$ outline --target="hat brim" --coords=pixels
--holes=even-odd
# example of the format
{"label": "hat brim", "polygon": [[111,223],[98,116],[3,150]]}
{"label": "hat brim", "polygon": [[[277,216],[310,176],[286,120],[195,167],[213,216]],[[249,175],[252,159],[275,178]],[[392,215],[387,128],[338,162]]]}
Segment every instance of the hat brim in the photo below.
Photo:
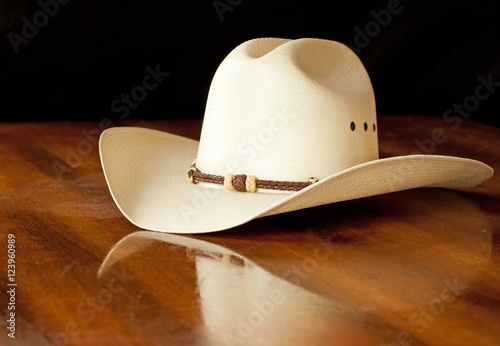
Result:
{"label": "hat brim", "polygon": [[259,192],[251,193],[228,191],[224,187],[211,184],[193,184],[188,181],[187,172],[198,151],[198,141],[160,131],[134,127],[109,128],[102,133],[99,145],[102,167],[112,196],[117,206],[129,221],[143,229],[172,233],[203,233],[219,231],[237,226],[256,218],[326,204],[421,187],[466,188],[475,186],[492,177],[493,169],[487,165],[472,159],[435,155],[408,155],[375,160],[358,165],[334,174],[298,192],[280,193]]}

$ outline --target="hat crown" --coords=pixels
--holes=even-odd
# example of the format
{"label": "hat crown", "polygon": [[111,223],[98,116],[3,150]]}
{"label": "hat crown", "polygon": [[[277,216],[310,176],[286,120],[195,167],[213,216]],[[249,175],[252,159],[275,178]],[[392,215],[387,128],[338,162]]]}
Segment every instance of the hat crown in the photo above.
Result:
{"label": "hat crown", "polygon": [[319,39],[303,39],[293,40],[273,38],[264,38],[248,41],[235,48],[223,61],[216,72],[209,91],[196,166],[204,173],[222,175],[227,173],[253,175],[260,179],[302,181],[314,176],[320,179],[361,163],[378,159],[378,149],[375,102],[372,86],[367,73],[358,57],[346,46],[337,42]]}

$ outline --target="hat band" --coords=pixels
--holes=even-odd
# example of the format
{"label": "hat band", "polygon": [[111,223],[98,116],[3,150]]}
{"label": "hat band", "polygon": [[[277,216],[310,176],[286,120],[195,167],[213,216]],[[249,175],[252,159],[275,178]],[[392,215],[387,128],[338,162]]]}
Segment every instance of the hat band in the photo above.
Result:
{"label": "hat band", "polygon": [[288,191],[298,191],[317,182],[318,178],[311,178],[306,182],[275,181],[271,180],[261,180],[251,175],[245,175],[241,174],[237,175],[231,174],[226,174],[226,176],[208,174],[200,172],[196,167],[196,158],[188,171],[188,178],[191,183],[196,184],[201,181],[202,182],[224,185],[229,190],[255,193],[258,188],[264,189]]}

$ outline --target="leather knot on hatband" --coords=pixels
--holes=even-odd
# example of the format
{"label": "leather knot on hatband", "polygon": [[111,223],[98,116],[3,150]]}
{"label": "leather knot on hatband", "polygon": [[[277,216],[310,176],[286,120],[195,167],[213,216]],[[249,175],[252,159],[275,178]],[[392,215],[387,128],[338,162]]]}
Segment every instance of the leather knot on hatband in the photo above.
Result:
{"label": "leather knot on hatband", "polygon": [[233,191],[249,192],[254,193],[256,192],[258,188],[265,189],[288,191],[298,191],[317,182],[318,178],[311,178],[306,182],[275,181],[271,180],[262,180],[258,179],[254,176],[241,174],[236,175],[232,174],[226,174],[225,176],[202,173],[196,166],[196,159],[193,163],[188,171],[188,178],[191,183],[196,184],[199,182],[203,182],[224,185],[226,189]]}

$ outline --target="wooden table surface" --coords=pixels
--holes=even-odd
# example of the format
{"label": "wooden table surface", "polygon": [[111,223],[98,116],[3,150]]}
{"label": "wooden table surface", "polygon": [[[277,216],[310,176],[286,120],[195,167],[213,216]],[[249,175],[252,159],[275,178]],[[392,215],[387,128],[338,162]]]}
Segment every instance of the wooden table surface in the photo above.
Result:
{"label": "wooden table surface", "polygon": [[[100,130],[112,124],[104,122],[0,123],[0,232],[1,238],[0,303],[2,314],[1,343],[16,345],[500,345],[500,129],[464,120],[460,123],[447,123],[441,117],[400,116],[378,118],[381,157],[409,154],[419,149],[427,153],[454,155],[477,159],[491,165],[498,173],[478,187],[461,191],[438,189],[418,189],[345,202],[258,219],[229,231],[199,236],[184,236],[142,231],[127,221],[118,210],[109,194],[101,168],[96,144]],[[111,125],[135,125],[159,129],[193,138],[199,137],[201,120],[173,121],[128,121]],[[15,261],[15,275],[8,270],[9,253]]]}

